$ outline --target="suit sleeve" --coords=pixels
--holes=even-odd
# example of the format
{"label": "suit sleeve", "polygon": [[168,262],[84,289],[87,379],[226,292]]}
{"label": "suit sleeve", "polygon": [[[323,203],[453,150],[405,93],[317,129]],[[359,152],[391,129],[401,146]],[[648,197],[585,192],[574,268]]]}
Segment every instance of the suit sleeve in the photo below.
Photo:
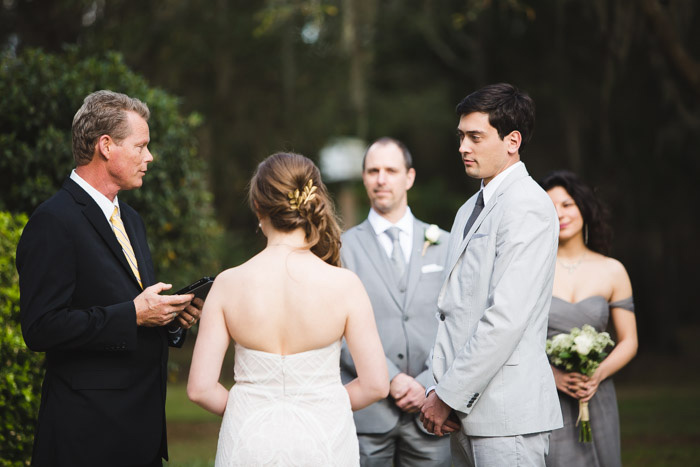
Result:
{"label": "suit sleeve", "polygon": [[133,350],[136,346],[136,315],[133,301],[104,306],[94,306],[86,308],[75,308],[72,303],[77,281],[76,255],[80,254],[79,246],[75,245],[69,229],[54,213],[43,210],[35,213],[25,228],[17,249],[17,266],[20,278],[20,321],[25,342],[30,349],[37,351],[77,349],[121,351]]}
{"label": "suit sleeve", "polygon": [[426,389],[431,386],[435,384],[435,382],[430,365],[432,358],[432,351],[427,358],[426,362],[426,366],[424,371],[417,375],[414,379]]}
{"label": "suit sleeve", "polygon": [[178,330],[172,331],[168,330],[168,346],[176,348],[182,348],[186,339],[187,331],[181,328],[176,329]]}
{"label": "suit sleeve", "polygon": [[520,341],[532,317],[538,312],[537,304],[540,294],[547,288],[551,291],[551,273],[556,253],[555,217],[552,209],[536,199],[519,199],[506,208],[496,228],[496,253],[491,276],[479,280],[488,281],[491,304],[484,312],[473,334],[459,351],[450,367],[441,378],[436,390],[439,397],[454,409],[468,414],[473,404],[514,352]]}

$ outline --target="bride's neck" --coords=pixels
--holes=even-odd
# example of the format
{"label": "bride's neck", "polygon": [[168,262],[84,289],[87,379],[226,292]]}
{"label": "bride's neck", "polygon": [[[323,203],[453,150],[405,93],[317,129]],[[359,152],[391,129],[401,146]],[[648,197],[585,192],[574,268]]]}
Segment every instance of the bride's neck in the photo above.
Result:
{"label": "bride's neck", "polygon": [[308,249],[308,244],[306,241],[304,229],[300,228],[296,229],[290,232],[284,232],[271,228],[267,236],[267,247],[279,246],[280,245],[298,249]]}

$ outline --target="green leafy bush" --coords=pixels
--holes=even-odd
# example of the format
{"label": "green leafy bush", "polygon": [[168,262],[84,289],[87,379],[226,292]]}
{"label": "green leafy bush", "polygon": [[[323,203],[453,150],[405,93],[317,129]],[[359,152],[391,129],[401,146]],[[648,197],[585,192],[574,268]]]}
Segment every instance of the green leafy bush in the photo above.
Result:
{"label": "green leafy bush", "polygon": [[71,125],[73,116],[87,94],[100,89],[109,89],[136,97],[146,102],[151,110],[150,128],[151,140],[149,147],[155,158],[141,188],[119,194],[140,213],[145,221],[158,280],[172,282],[177,289],[204,275],[214,275],[219,268],[216,262],[215,240],[220,237],[220,229],[214,220],[211,204],[212,196],[206,186],[206,165],[198,156],[194,131],[201,122],[199,114],[181,115],[179,100],[162,90],[150,87],[145,79],[129,70],[119,53],[107,53],[103,56],[82,57],[76,47],[68,47],[60,54],[48,54],[36,49],[26,49],[16,56],[6,51],[0,59],[0,184],[0,210],[29,213],[59,188],[74,166],[71,149]]}
{"label": "green leafy bush", "polygon": [[43,354],[33,352],[27,349],[22,336],[19,321],[19,292],[18,277],[15,266],[15,251],[23,228],[27,221],[27,216],[22,214],[14,216],[6,212],[0,212],[0,415],[0,467],[29,465],[41,390]]}

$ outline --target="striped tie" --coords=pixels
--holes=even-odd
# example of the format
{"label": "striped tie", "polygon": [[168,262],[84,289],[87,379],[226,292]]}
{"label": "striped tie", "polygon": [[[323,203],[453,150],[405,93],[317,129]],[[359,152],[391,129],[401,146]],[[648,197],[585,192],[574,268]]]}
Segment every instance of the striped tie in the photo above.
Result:
{"label": "striped tie", "polygon": [[110,219],[111,224],[116,237],[122,248],[122,250],[129,264],[133,273],[137,279],[141,288],[143,288],[137,263],[133,249],[126,233],[124,225],[119,214],[119,209],[115,206],[113,213]]}

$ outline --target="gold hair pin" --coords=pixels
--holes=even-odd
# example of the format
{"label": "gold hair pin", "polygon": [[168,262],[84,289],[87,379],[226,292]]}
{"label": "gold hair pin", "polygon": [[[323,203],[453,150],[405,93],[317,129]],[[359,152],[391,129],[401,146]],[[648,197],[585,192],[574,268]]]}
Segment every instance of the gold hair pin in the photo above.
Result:
{"label": "gold hair pin", "polygon": [[288,192],[288,196],[290,201],[290,210],[299,210],[299,206],[306,204],[310,200],[316,197],[315,191],[317,190],[317,187],[313,185],[313,182],[310,178],[309,180],[301,192],[297,189],[294,190],[294,192]]}

